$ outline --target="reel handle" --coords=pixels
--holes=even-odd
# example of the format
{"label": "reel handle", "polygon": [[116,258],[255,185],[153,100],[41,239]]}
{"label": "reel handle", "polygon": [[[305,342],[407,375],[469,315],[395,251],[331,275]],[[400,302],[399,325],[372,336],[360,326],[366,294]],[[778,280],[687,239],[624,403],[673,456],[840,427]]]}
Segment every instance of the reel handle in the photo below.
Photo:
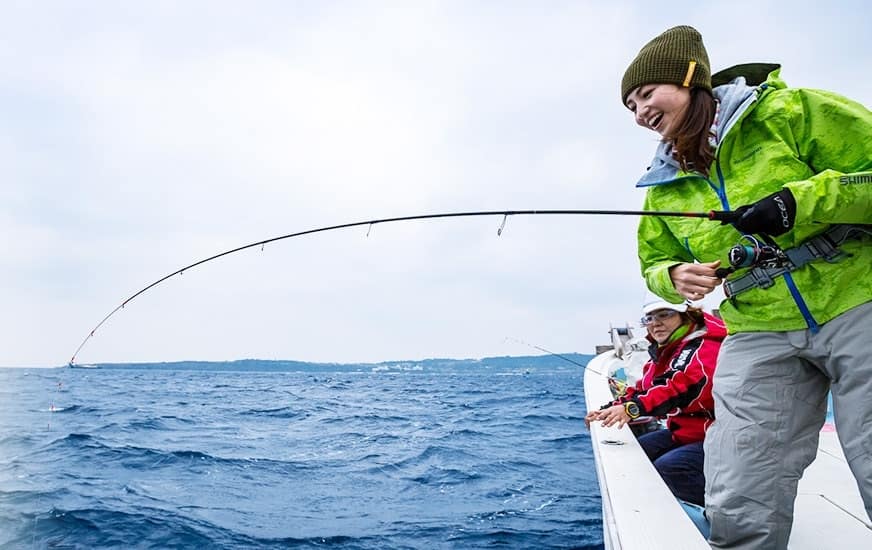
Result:
{"label": "reel handle", "polygon": [[726,278],[730,274],[737,270],[733,267],[725,268],[721,267],[723,268],[718,268],[715,272],[715,276],[721,279]]}

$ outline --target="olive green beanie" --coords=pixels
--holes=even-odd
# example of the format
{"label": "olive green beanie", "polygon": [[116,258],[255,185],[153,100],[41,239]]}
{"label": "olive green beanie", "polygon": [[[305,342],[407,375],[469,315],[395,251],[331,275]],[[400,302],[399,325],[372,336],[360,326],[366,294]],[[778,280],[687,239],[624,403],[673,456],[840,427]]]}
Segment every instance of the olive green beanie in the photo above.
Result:
{"label": "olive green beanie", "polygon": [[700,87],[712,91],[711,76],[709,59],[700,34],[697,30],[689,26],[676,26],[664,32],[650,41],[641,49],[624,74],[621,87],[622,103],[626,104],[627,96],[636,88],[647,83],[670,83],[685,87]]}

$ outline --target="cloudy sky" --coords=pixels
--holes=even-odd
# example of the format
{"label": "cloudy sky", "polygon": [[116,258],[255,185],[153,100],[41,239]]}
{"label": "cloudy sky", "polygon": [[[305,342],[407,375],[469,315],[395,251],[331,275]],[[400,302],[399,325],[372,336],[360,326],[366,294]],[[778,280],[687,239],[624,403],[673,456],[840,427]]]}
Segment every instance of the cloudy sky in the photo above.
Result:
{"label": "cloudy sky", "polygon": [[[702,31],[715,70],[751,60],[780,62],[789,84],[830,89],[872,106],[872,16],[860,2],[626,2],[366,1],[3,2],[0,29],[0,283],[2,294],[0,366],[55,366],[64,364],[101,319],[132,294],[169,272],[227,249],[306,229],[385,217],[456,211],[520,209],[640,209],[644,194],[633,186],[656,146],[656,136],[637,127],[619,100],[619,82],[625,67],[645,42],[671,25],[692,24]],[[200,266],[147,291],[110,318],[81,349],[77,362],[262,359],[353,361],[538,354],[509,337],[558,352],[592,352],[610,326],[636,320],[645,292],[635,257],[635,217],[511,217],[499,238],[500,217],[395,223],[322,233],[247,250]]]}

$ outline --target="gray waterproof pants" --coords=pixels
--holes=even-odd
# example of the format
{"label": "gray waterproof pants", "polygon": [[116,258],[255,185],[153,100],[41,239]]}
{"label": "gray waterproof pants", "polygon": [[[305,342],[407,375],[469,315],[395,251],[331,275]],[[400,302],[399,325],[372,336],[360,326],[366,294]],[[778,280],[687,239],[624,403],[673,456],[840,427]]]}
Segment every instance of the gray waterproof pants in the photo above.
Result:
{"label": "gray waterproof pants", "polygon": [[816,335],[807,330],[785,332],[741,333],[727,337],[721,349],[713,385],[716,420],[707,432],[705,442],[706,514],[711,524],[710,544],[715,548],[748,549],[785,549],[789,540],[799,477],[816,456],[820,429],[825,421],[827,392],[833,393],[835,423],[849,467],[858,483],[867,514],[872,520],[872,306],[871,302],[848,311],[822,326]]}

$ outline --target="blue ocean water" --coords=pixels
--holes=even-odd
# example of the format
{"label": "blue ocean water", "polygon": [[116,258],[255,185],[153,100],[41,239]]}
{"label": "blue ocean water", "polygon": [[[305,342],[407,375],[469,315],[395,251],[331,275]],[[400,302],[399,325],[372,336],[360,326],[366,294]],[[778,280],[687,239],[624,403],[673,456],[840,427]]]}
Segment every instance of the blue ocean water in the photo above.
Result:
{"label": "blue ocean water", "polygon": [[583,423],[582,369],[505,366],[440,369],[421,363],[365,370],[326,366],[308,372],[259,369],[255,361],[243,370],[205,364],[158,368],[0,369],[0,547],[5,548],[475,548],[602,548],[601,505],[589,437]]}

